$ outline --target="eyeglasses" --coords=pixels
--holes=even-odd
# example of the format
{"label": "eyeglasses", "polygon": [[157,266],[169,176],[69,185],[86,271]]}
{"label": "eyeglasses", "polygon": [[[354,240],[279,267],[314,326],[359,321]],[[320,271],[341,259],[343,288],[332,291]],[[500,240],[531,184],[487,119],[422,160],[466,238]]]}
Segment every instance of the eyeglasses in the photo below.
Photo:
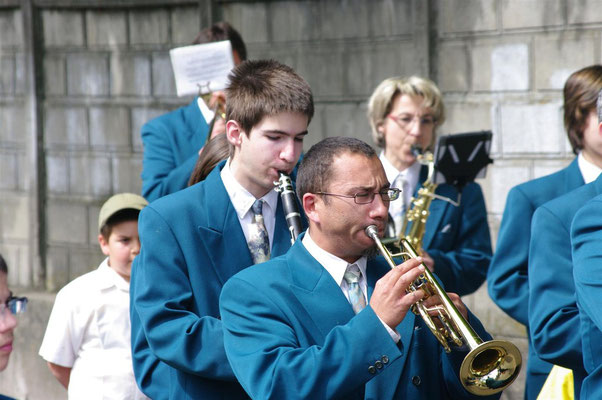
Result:
{"label": "eyeglasses", "polygon": [[8,310],[14,315],[19,314],[25,312],[28,301],[27,297],[16,297],[11,294],[9,298],[8,298],[4,304],[0,304],[0,317],[5,317],[6,313],[6,310]]}
{"label": "eyeglasses", "polygon": [[420,116],[414,115],[405,114],[401,116],[395,116],[391,114],[387,114],[387,118],[391,119],[401,127],[404,128],[411,124],[417,119],[421,125],[428,126],[432,126],[437,121],[433,116],[429,115]]}
{"label": "eyeglasses", "polygon": [[316,194],[347,198],[353,198],[356,204],[367,204],[372,203],[374,199],[376,194],[380,195],[383,202],[393,201],[399,198],[401,190],[397,188],[387,188],[389,189],[384,189],[378,192],[357,193],[353,195],[347,195],[337,194],[322,192],[316,192]]}

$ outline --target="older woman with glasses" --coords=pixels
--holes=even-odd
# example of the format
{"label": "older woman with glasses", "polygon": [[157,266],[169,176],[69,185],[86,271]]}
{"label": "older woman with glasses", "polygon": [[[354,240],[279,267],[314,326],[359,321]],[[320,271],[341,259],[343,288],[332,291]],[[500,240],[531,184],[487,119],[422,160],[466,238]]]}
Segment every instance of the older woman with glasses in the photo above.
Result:
{"label": "older woman with glasses", "polygon": [[[406,211],[411,208],[411,199],[427,178],[427,167],[418,163],[414,149],[430,150],[436,140],[436,129],[445,121],[445,112],[441,93],[435,84],[428,79],[416,76],[388,78],[379,84],[369,100],[368,113],[373,139],[382,150],[379,157],[392,188],[401,188],[401,201],[391,202],[389,212],[390,227],[389,236],[400,236]],[[422,245],[424,251],[422,255],[424,262],[443,282],[446,290],[463,295],[476,291],[485,279],[492,252],[484,199],[480,186],[471,182],[463,189],[460,206],[436,198],[432,201]],[[459,197],[455,187],[441,183],[437,188],[436,194],[455,200]]]}

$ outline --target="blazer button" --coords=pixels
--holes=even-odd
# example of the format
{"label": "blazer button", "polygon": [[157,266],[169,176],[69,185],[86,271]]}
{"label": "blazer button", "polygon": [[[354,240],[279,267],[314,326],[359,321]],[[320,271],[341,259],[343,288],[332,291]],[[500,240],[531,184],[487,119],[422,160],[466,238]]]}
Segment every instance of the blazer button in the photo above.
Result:
{"label": "blazer button", "polygon": [[383,364],[382,362],[377,360],[375,363],[375,367],[378,369],[382,369],[383,368]]}
{"label": "blazer button", "polygon": [[373,366],[369,366],[368,371],[371,374],[375,374],[376,372],[376,368]]}
{"label": "blazer button", "polygon": [[421,383],[421,378],[419,376],[416,376],[412,377],[412,382],[415,386],[419,386]]}
{"label": "blazer button", "polygon": [[389,358],[385,355],[384,354],[381,358],[381,360],[383,364],[387,364],[389,362]]}

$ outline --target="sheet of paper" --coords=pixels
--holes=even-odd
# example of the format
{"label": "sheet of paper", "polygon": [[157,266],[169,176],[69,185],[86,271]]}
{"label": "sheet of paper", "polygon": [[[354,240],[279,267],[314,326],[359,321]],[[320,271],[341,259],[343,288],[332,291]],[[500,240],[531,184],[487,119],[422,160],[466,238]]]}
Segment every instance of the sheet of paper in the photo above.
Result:
{"label": "sheet of paper", "polygon": [[170,50],[170,56],[175,77],[177,96],[181,96],[202,94],[225,89],[228,83],[227,77],[230,71],[234,66],[230,41],[224,41],[181,47]]}

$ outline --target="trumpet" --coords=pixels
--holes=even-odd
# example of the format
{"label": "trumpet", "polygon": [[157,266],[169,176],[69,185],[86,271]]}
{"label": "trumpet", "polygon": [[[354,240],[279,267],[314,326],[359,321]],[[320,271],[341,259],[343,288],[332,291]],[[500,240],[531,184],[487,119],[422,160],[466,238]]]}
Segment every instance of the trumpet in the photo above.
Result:
{"label": "trumpet", "polygon": [[[433,334],[448,353],[453,349],[463,349],[468,348],[469,352],[461,364],[459,376],[462,385],[470,393],[481,396],[491,395],[500,392],[510,385],[519,374],[522,364],[522,356],[517,347],[511,342],[499,340],[483,341],[457,309],[447,294],[425,265],[425,270],[406,291],[411,292],[421,290],[425,291],[425,297],[413,305],[411,310],[422,318]],[[397,267],[392,257],[401,257],[404,261],[419,256],[410,243],[405,237],[399,241],[403,252],[396,254],[391,254],[383,245],[378,235],[378,231],[375,225],[371,225],[365,228],[365,232],[375,243],[379,251],[391,268]],[[436,294],[441,300],[441,305],[429,308],[422,303],[425,299]],[[440,325],[436,325],[435,318],[439,319]],[[430,313],[435,313],[436,317],[431,317]]]}

